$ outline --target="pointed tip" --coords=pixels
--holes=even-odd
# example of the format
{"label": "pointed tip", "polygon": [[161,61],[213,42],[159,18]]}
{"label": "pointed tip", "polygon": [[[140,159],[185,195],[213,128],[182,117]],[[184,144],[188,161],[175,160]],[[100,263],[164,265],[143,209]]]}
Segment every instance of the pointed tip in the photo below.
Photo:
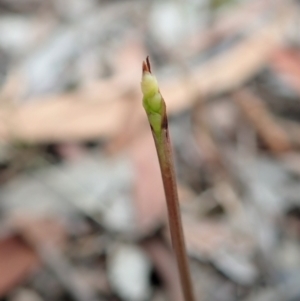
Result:
{"label": "pointed tip", "polygon": [[144,60],[143,62],[142,69],[143,73],[148,72],[149,72],[147,64]]}
{"label": "pointed tip", "polygon": [[151,74],[151,68],[149,56],[146,57],[146,63],[149,71]]}
{"label": "pointed tip", "polygon": [[151,67],[149,57],[148,55],[145,61],[143,61],[142,69],[143,73],[146,72],[152,73],[151,72]]}

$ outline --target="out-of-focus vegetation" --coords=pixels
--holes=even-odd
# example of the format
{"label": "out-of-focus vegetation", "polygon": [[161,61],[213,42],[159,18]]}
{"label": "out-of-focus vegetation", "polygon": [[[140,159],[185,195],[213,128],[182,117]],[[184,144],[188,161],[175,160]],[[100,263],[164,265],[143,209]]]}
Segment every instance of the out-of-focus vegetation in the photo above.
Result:
{"label": "out-of-focus vegetation", "polygon": [[187,1],[13,0],[0,0],[0,220],[1,224],[0,251],[0,298],[11,301],[38,300],[104,300],[137,301],[182,300],[168,234],[164,195],[153,141],[143,108],[140,87],[142,61],[149,55],[167,105],[174,150],[184,228],[197,301],[291,301],[300,299],[299,281],[300,277],[300,200],[299,196],[300,164],[300,96],[299,1],[269,1],[261,0],[227,1],[191,0]]}

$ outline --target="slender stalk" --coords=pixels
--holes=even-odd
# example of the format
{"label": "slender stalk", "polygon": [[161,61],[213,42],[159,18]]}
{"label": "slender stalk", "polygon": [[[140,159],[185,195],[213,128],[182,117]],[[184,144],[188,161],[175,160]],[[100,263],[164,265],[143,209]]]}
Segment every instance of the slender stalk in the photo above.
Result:
{"label": "slender stalk", "polygon": [[168,209],[168,217],[170,229],[172,245],[174,250],[175,255],[179,272],[182,290],[185,301],[195,301],[189,267],[185,244],[179,205],[177,188],[174,167],[171,144],[169,137],[168,123],[165,103],[160,93],[156,79],[151,73],[151,69],[148,57],[143,64],[142,90],[144,95],[143,104],[146,111],[151,128],[158,156],[160,167]]}

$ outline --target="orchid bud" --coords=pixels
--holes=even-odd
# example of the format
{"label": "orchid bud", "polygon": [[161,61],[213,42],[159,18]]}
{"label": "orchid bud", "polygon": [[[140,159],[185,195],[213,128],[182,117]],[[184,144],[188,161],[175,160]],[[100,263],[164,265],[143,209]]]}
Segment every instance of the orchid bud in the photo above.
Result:
{"label": "orchid bud", "polygon": [[150,65],[148,58],[143,64],[143,72],[141,86],[142,91],[143,95],[143,105],[148,116],[149,121],[153,129],[157,132],[161,130],[161,127],[163,116],[165,109],[164,101],[160,93],[156,77],[151,74]]}

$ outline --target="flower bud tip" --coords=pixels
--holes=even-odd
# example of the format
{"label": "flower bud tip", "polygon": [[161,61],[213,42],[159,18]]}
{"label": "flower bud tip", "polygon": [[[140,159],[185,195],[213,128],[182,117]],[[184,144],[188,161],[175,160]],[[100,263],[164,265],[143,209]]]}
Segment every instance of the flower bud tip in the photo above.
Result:
{"label": "flower bud tip", "polygon": [[146,72],[151,73],[151,68],[149,58],[149,57],[148,55],[145,61],[143,61],[143,63],[142,70],[144,74]]}

